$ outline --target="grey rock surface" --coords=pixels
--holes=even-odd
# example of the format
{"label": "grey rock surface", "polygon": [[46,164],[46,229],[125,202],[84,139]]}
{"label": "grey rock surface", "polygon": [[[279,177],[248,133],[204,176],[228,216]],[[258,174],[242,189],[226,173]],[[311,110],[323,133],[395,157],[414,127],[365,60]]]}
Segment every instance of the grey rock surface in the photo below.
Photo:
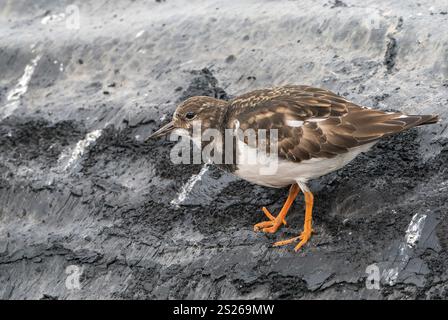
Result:
{"label": "grey rock surface", "polygon": [[[445,0],[400,1],[372,0],[316,1],[223,1],[192,2],[179,0],[155,1],[41,1],[0,1],[0,298],[69,299],[83,298],[148,299],[232,299],[236,298],[293,299],[430,299],[448,297],[448,168],[448,111],[448,5]],[[288,217],[288,225],[274,235],[254,234],[252,225],[264,219],[261,206],[279,211],[288,190],[263,188],[238,179],[211,166],[170,164],[169,155],[173,142],[166,140],[144,142],[145,138],[169,118],[179,101],[196,94],[227,98],[255,89],[290,83],[326,87],[358,103],[375,108],[442,116],[440,124],[418,128],[384,140],[341,170],[311,183],[316,199],[314,226],[316,233],[308,244],[296,254],[291,247],[273,248],[272,242],[299,234],[303,221],[303,198],[298,199]],[[369,289],[370,271],[380,274],[379,288]],[[72,286],[74,273],[80,274],[80,287]]]}

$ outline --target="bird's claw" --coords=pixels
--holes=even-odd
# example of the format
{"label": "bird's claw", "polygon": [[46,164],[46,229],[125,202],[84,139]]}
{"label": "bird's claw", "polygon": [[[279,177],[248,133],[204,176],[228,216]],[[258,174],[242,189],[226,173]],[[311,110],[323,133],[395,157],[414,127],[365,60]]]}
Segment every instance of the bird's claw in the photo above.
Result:
{"label": "bird's claw", "polygon": [[277,225],[275,220],[271,221],[265,221],[258,223],[254,225],[254,231],[261,231],[267,233],[273,233],[277,231],[279,227],[280,223],[279,225]]}
{"label": "bird's claw", "polygon": [[303,231],[300,235],[299,237],[301,241],[295,246],[294,251],[296,251],[297,252],[303,245],[307,243],[310,238],[311,238],[312,230],[308,230],[310,231]]}
{"label": "bird's claw", "polygon": [[270,220],[261,222],[254,225],[254,231],[261,231],[267,233],[275,233],[278,229],[282,223],[286,226],[286,221],[283,219],[278,218],[280,217],[275,217],[270,213],[266,207],[261,208],[265,214]]}
{"label": "bird's claw", "polygon": [[306,244],[311,237],[311,235],[313,232],[312,228],[308,230],[304,230],[299,236],[295,237],[289,239],[276,242],[275,242],[273,246],[281,246],[289,244],[296,241],[300,239],[300,242],[296,245],[294,249],[296,252],[305,244]]}

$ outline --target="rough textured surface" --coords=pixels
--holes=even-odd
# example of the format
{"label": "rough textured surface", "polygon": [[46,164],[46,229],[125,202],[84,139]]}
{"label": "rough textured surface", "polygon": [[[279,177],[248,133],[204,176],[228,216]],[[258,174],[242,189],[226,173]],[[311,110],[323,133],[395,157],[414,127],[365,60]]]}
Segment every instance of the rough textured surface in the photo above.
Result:
{"label": "rough textured surface", "polygon": [[[5,1],[0,8],[0,215],[0,298],[68,299],[73,298],[215,298],[428,299],[448,297],[448,223],[446,207],[448,200],[448,115],[448,37],[442,26],[448,24],[447,1],[437,0],[410,4],[406,1],[271,1],[213,1],[189,3],[185,1],[104,1],[75,1],[80,10],[80,29],[74,30],[61,15],[73,1]],[[382,109],[393,109],[413,113],[439,113],[443,122],[410,131],[385,140],[341,170],[312,183],[316,198],[314,226],[316,233],[308,245],[296,254],[291,247],[271,248],[272,242],[299,233],[303,222],[303,199],[297,200],[288,218],[289,226],[270,236],[254,233],[251,226],[262,219],[261,205],[278,211],[288,191],[250,185],[218,170],[197,165],[175,166],[168,161],[171,142],[142,140],[170,116],[179,100],[198,94],[227,98],[253,89],[288,83],[307,84],[328,88],[359,103]],[[66,288],[67,266],[82,267],[81,290]],[[380,269],[380,289],[366,289],[366,267],[373,265]],[[182,188],[200,172],[202,177],[182,199]]]}

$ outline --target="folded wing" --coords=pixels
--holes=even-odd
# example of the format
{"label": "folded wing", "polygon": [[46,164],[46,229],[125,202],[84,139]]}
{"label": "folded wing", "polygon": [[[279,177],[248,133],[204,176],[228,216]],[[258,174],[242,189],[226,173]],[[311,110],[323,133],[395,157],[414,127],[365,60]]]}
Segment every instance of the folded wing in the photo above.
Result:
{"label": "folded wing", "polygon": [[276,129],[278,134],[278,147],[279,157],[298,162],[315,158],[331,158],[346,152],[353,148],[375,141],[385,136],[399,132],[418,125],[437,122],[437,116],[425,115],[406,115],[396,112],[385,112],[364,107],[357,105],[330,91],[306,86],[285,86],[277,88],[253,91],[232,100],[227,120],[227,128],[235,128],[237,124],[243,131],[251,128],[255,130],[264,129],[268,131],[269,139],[269,130]]}

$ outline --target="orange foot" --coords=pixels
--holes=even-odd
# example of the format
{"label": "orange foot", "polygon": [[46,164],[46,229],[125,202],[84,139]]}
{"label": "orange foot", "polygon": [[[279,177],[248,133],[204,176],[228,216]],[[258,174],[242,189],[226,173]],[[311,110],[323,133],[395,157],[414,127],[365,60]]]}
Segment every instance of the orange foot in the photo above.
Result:
{"label": "orange foot", "polygon": [[254,225],[254,231],[260,231],[268,233],[275,233],[278,229],[282,223],[286,226],[286,221],[279,216],[275,217],[267,211],[265,207],[263,207],[263,210],[270,220],[271,221],[265,221],[258,223]]}
{"label": "orange foot", "polygon": [[273,246],[281,246],[289,244],[296,241],[300,239],[300,241],[296,246],[294,249],[296,252],[305,244],[306,244],[311,237],[313,230],[309,231],[303,231],[299,236],[291,238],[286,240],[275,242]]}
{"label": "orange foot", "polygon": [[300,190],[297,184],[293,184],[290,189],[288,197],[280,212],[276,218],[264,207],[262,209],[265,214],[269,219],[269,221],[265,221],[258,223],[254,226],[254,231],[260,231],[268,233],[275,233],[282,224],[286,225],[285,217],[289,210],[294,200],[297,196]]}
{"label": "orange foot", "polygon": [[[274,217],[266,207],[262,207],[262,210],[265,214],[270,220],[270,221],[274,221],[277,217]],[[282,220],[283,225],[285,225],[286,227],[287,224],[285,219]]]}
{"label": "orange foot", "polygon": [[304,230],[299,236],[289,239],[281,241],[274,243],[274,246],[280,246],[292,243],[300,239],[300,242],[296,246],[294,250],[297,251],[305,244],[307,243],[310,238],[313,231],[312,228],[312,210],[314,198],[311,192],[307,191],[305,193],[304,191],[305,197],[306,209],[305,213],[305,217]]}

